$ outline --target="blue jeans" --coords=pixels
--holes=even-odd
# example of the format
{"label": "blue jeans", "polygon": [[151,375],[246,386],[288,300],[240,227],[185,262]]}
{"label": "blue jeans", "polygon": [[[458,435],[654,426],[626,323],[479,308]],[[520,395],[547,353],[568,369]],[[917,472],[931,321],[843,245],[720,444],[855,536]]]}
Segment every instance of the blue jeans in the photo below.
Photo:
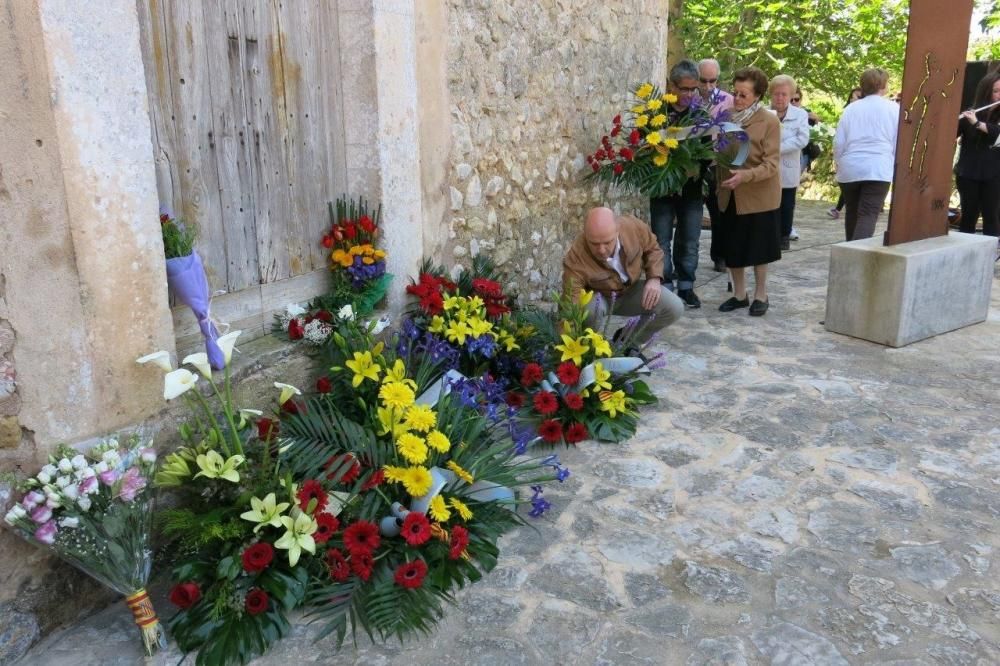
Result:
{"label": "blue jeans", "polygon": [[[686,198],[679,196],[650,199],[650,211],[651,227],[664,254],[664,286],[676,279],[678,290],[692,289],[695,281],[695,275],[698,263],[703,203],[700,195],[696,198]],[[674,229],[675,218],[678,223]]]}

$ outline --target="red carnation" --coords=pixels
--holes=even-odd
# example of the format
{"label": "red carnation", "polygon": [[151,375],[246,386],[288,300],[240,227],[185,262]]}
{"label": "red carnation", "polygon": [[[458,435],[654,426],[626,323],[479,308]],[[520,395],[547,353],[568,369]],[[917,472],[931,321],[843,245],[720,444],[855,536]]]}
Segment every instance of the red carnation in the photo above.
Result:
{"label": "red carnation", "polygon": [[542,422],[539,427],[538,432],[545,442],[550,443],[557,443],[562,439],[563,433],[561,424],[557,421],[553,419],[549,419]]}
{"label": "red carnation", "polygon": [[316,383],[316,388],[317,392],[325,394],[332,391],[332,382],[329,377],[323,376],[318,379]]}
{"label": "red carnation", "polygon": [[603,148],[597,150],[594,155],[595,159],[595,160],[600,161],[605,159],[606,154],[604,149]]}
{"label": "red carnation", "polygon": [[420,587],[427,572],[427,566],[424,561],[419,559],[412,562],[404,563],[397,568],[394,577],[396,583],[405,588],[410,589],[414,589]]}
{"label": "red carnation", "polygon": [[613,170],[616,175],[620,175],[623,172],[624,168],[622,164],[620,163],[616,163],[613,168]]}
{"label": "red carnation", "polygon": [[326,513],[319,513],[314,516],[317,523],[317,529],[313,535],[314,541],[321,544],[327,542],[339,528],[339,521],[336,517]]}
{"label": "red carnation", "polygon": [[366,233],[371,234],[375,232],[376,226],[370,217],[366,215],[360,218],[358,222],[359,225]]}
{"label": "red carnation", "polygon": [[248,547],[242,554],[242,562],[245,572],[254,573],[262,571],[272,562],[274,554],[274,549],[269,543],[261,542]]}
{"label": "red carnation", "polygon": [[456,525],[451,532],[449,557],[453,560],[459,559],[461,557],[469,543],[469,534],[466,528]]}
{"label": "red carnation", "polygon": [[638,145],[641,137],[638,129],[633,129],[629,136],[629,143],[634,146]]}
{"label": "red carnation", "polygon": [[580,370],[578,366],[571,361],[567,361],[560,364],[557,369],[556,372],[560,382],[567,385],[574,385],[579,381],[580,375]]}
{"label": "red carnation", "polygon": [[523,393],[511,390],[507,392],[505,399],[507,405],[516,409],[520,408],[524,405],[526,397]]}
{"label": "red carnation", "polygon": [[377,469],[362,485],[362,491],[367,491],[380,485],[384,479],[384,471],[381,469]]}
{"label": "red carnation", "polygon": [[426,517],[423,513],[415,512],[410,511],[404,520],[401,530],[401,534],[409,545],[414,546],[418,546],[426,542],[431,536],[430,524]]}
{"label": "red carnation", "polygon": [[584,405],[584,402],[581,396],[577,393],[573,392],[569,392],[564,397],[564,401],[567,407],[575,411],[582,409]]}
{"label": "red carnation", "polygon": [[333,238],[329,235],[324,235],[321,242],[324,248],[330,249],[334,242]]}
{"label": "red carnation", "polygon": [[374,566],[374,560],[373,555],[369,552],[351,552],[351,567],[354,572],[361,580],[366,581],[370,579]]}
{"label": "red carnation", "polygon": [[544,415],[551,414],[558,410],[558,401],[555,394],[549,391],[541,391],[534,395],[533,403],[535,410]]}
{"label": "red carnation", "polygon": [[380,539],[378,527],[373,523],[363,520],[359,520],[345,529],[343,536],[344,545],[351,552],[352,556],[357,553],[371,553],[380,545]]}
{"label": "red carnation", "polygon": [[480,295],[494,298],[498,298],[502,297],[502,287],[498,282],[482,278],[474,278],[472,282],[473,289]]}
{"label": "red carnation", "polygon": [[257,421],[258,436],[261,440],[268,441],[279,433],[279,423],[267,418],[262,418]]}
{"label": "red carnation", "polygon": [[347,239],[351,240],[355,239],[357,234],[357,229],[356,225],[352,222],[344,223],[343,230],[344,235]]}
{"label": "red carnation", "polygon": [[182,609],[187,609],[191,607],[199,601],[201,597],[201,590],[197,583],[189,581],[174,586],[169,595],[169,600],[174,604]]}
{"label": "red carnation", "polygon": [[525,386],[529,387],[542,380],[543,376],[543,370],[541,366],[535,363],[528,363],[523,367],[521,378],[521,383]]}
{"label": "red carnation", "polygon": [[570,444],[575,444],[588,438],[589,433],[585,424],[576,422],[568,426],[565,432],[565,441]]}
{"label": "red carnation", "polygon": [[360,464],[352,454],[347,453],[331,457],[324,465],[324,469],[330,471],[326,478],[334,481],[338,471],[348,462],[354,461],[350,468],[342,471],[338,483],[350,484],[359,477],[361,470]]}
{"label": "red carnation", "polygon": [[334,548],[327,551],[326,556],[326,561],[330,572],[331,578],[338,582],[344,582],[350,577],[351,569],[349,564],[339,549]]}
{"label": "red carnation", "polygon": [[245,608],[250,615],[257,615],[266,611],[269,604],[269,598],[266,592],[259,588],[253,588],[247,593],[245,601]]}
{"label": "red carnation", "polygon": [[294,340],[302,339],[304,335],[304,327],[297,317],[294,317],[289,320],[287,332],[288,330],[289,339]]}
{"label": "red carnation", "polygon": [[297,495],[299,506],[305,512],[313,498],[316,502],[314,512],[320,512],[325,508],[327,501],[327,494],[322,485],[317,480],[306,480]]}

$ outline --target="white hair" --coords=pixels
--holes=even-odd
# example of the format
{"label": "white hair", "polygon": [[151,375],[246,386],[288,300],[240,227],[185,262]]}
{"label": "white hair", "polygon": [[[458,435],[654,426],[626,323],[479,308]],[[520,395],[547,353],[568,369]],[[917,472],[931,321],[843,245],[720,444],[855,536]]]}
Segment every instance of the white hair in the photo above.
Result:
{"label": "white hair", "polygon": [[716,69],[722,71],[719,63],[716,59],[712,58],[706,58],[698,61],[698,66],[699,70],[704,65],[715,65]]}

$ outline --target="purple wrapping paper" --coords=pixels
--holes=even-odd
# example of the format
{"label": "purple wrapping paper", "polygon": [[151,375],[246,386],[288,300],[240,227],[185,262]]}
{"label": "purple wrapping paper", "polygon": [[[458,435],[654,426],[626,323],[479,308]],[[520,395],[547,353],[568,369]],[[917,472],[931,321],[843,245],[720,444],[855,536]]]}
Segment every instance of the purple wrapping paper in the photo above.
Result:
{"label": "purple wrapping paper", "polygon": [[166,268],[168,284],[175,297],[188,306],[196,317],[201,331],[206,340],[206,351],[211,367],[216,370],[224,369],[224,356],[216,341],[219,335],[216,328],[209,318],[210,293],[207,279],[201,259],[197,252],[193,252],[188,256],[166,259]]}

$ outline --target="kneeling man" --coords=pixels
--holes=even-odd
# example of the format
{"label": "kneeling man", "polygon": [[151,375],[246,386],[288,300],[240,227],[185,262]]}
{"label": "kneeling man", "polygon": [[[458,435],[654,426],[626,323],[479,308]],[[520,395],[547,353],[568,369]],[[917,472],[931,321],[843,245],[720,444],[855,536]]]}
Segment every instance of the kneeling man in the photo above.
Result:
{"label": "kneeling man", "polygon": [[563,294],[574,299],[582,288],[597,292],[590,304],[589,322],[596,328],[603,323],[611,303],[611,295],[615,294],[612,314],[627,316],[653,314],[641,333],[640,343],[645,343],[658,331],[677,321],[685,310],[683,301],[672,292],[662,286],[664,255],[655,236],[647,225],[632,216],[616,217],[610,208],[601,207],[590,209],[585,221],[583,233],[576,238],[563,260]]}

